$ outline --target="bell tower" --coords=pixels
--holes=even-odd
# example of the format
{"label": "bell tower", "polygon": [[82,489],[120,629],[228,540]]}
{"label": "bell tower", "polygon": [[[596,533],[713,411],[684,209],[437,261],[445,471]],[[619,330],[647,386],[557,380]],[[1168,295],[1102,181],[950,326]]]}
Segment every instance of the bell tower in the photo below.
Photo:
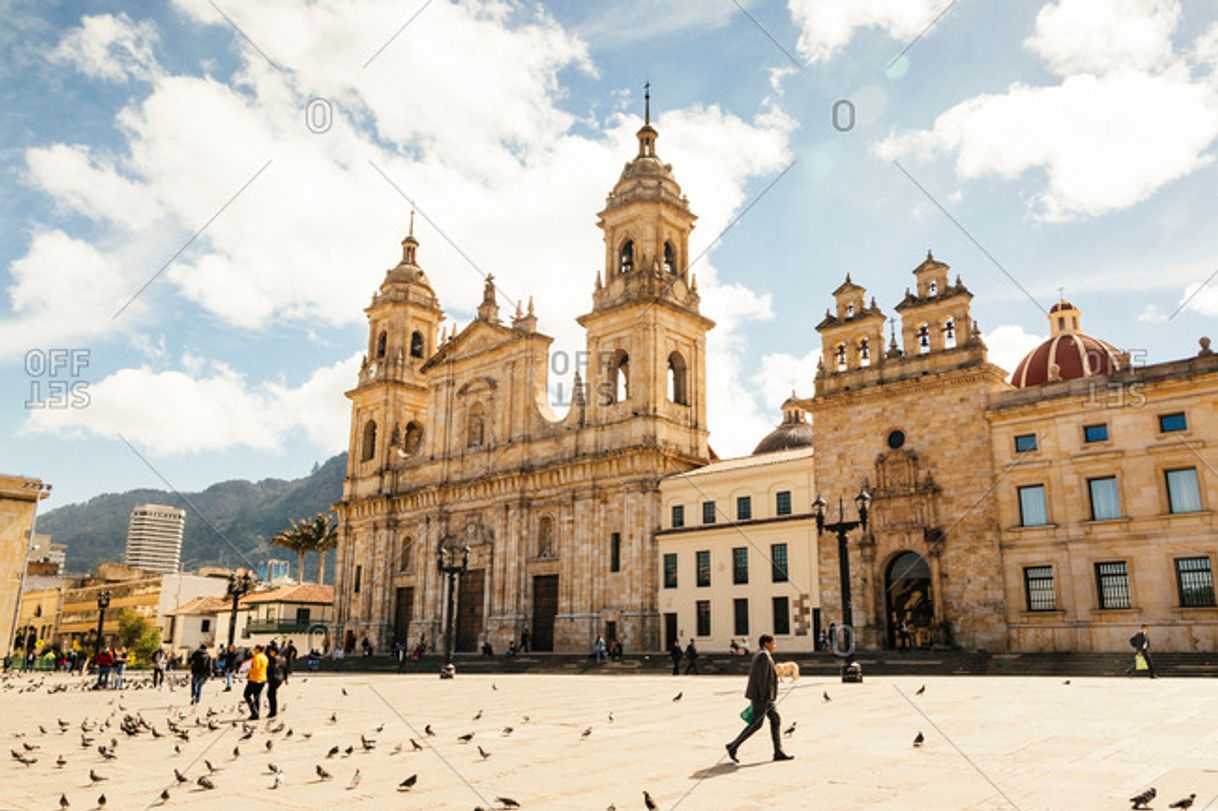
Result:
{"label": "bell tower", "polygon": [[418,455],[423,451],[427,388],[421,366],[437,349],[440,323],[444,317],[438,299],[418,261],[419,242],[413,234],[414,215],[412,210],[408,235],[402,240],[402,260],[389,270],[366,310],[369,326],[368,351],[362,362],[357,386],[346,394],[352,401],[352,417],[347,476],[356,478],[381,473],[398,458]]}
{"label": "bell tower", "polygon": [[577,319],[587,330],[589,357],[587,403],[590,423],[630,425],[613,433],[613,445],[656,440],[702,459],[707,457],[705,376],[706,334],[715,324],[700,313],[696,278],[689,273],[689,237],[696,219],[674,176],[671,165],[661,162],[656,150],[658,132],[650,122],[650,86],[646,87],[644,124],[638,132],[638,154],[626,164],[597,219],[605,242],[604,270],[597,272],[592,311]]}

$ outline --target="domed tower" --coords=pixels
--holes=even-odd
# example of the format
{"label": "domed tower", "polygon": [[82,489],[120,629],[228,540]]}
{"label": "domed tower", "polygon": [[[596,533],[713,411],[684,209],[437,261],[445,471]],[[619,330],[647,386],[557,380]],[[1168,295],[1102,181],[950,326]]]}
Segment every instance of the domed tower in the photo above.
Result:
{"label": "domed tower", "polygon": [[1091,376],[1107,376],[1123,368],[1120,351],[1108,343],[1085,334],[1080,330],[1081,311],[1063,298],[1051,308],[1048,316],[1051,329],[1051,337],[1023,358],[1011,378],[1012,385],[1021,388]]}
{"label": "domed tower", "polygon": [[755,455],[813,446],[813,429],[802,402],[793,393],[782,405],[783,418],[781,423],[761,440],[752,452]]}
{"label": "domed tower", "polygon": [[588,420],[595,424],[628,424],[611,444],[629,444],[657,439],[701,459],[708,458],[705,387],[706,333],[715,323],[700,314],[696,280],[689,272],[689,237],[696,219],[674,176],[672,166],[661,161],[656,152],[657,131],[650,122],[650,94],[647,90],[644,126],[638,131],[638,154],[626,164],[597,221],[604,234],[605,256],[603,273],[597,272],[592,311],[577,319],[586,328],[589,353]]}
{"label": "domed tower", "polygon": [[365,311],[369,322],[368,354],[364,357],[357,387],[347,393],[353,404],[347,475],[354,478],[382,471],[394,459],[393,454],[414,455],[421,451],[424,440],[423,430],[427,393],[426,381],[420,367],[436,351],[440,324],[444,316],[437,297],[417,259],[419,244],[413,233],[413,211],[408,234],[402,242],[402,259],[390,269]]}

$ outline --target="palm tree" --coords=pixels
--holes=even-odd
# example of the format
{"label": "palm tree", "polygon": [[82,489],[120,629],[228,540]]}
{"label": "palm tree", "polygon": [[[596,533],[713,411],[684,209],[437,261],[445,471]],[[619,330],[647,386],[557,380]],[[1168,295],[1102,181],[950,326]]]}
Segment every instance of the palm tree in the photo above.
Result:
{"label": "palm tree", "polygon": [[301,530],[301,522],[292,521],[289,528],[279,532],[271,539],[270,545],[290,549],[296,552],[298,560],[297,571],[297,577],[298,583],[303,583],[304,561],[305,553],[312,548],[310,538]]}
{"label": "palm tree", "polygon": [[304,558],[306,552],[317,552],[319,556],[317,581],[320,585],[324,581],[325,561],[326,552],[337,545],[337,524],[331,524],[331,516],[327,513],[320,513],[312,518],[292,521],[289,528],[279,533],[271,540],[270,544],[294,550],[298,557],[298,582],[303,582]]}

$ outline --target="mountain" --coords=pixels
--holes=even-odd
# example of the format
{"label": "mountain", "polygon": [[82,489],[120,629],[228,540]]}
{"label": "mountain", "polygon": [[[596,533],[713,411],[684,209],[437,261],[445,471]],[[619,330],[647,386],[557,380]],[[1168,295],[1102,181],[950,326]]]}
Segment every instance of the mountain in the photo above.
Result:
{"label": "mountain", "polygon": [[[257,482],[234,480],[217,483],[198,493],[185,493],[184,498],[168,490],[140,489],[118,494],[102,494],[82,503],[53,509],[38,517],[38,532],[50,534],[56,543],[67,544],[68,568],[73,573],[93,570],[100,561],[123,561],[128,523],[133,506],[151,502],[179,507],[187,511],[181,560],[192,569],[202,565],[249,566],[271,556],[289,560],[294,571],[297,557],[293,551],[269,546],[268,540],[288,525],[290,520],[309,517],[326,510],[341,497],[347,454],[342,453],[315,467],[310,475],[293,480],[267,479]],[[315,556],[309,555],[306,561],[306,579],[315,576]],[[332,552],[325,575],[330,579],[333,571]]]}

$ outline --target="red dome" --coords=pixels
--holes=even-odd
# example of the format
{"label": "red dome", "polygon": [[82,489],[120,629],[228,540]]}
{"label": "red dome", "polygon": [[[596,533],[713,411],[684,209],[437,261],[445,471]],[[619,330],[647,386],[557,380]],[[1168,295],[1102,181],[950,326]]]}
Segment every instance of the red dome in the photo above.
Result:
{"label": "red dome", "polygon": [[[1012,377],[1012,383],[1017,387],[1037,386],[1058,380],[1068,380],[1095,375],[1108,375],[1120,369],[1119,352],[1108,343],[1077,332],[1062,332],[1047,340],[1026,356],[1017,367]],[[1053,364],[1057,366],[1057,375],[1054,380],[1050,380],[1050,368]]]}

